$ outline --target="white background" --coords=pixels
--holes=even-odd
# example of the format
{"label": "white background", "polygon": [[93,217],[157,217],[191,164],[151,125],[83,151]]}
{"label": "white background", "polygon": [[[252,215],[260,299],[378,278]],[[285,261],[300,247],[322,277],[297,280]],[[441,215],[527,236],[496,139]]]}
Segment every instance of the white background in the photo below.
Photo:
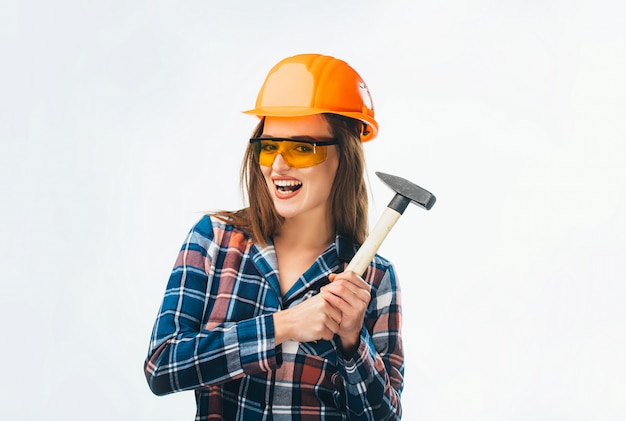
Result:
{"label": "white background", "polygon": [[406,364],[405,420],[626,420],[626,221],[626,139],[626,5],[619,0],[317,1],[81,1],[5,0],[0,4],[0,250],[1,262],[0,323],[1,333],[0,418],[8,420],[191,420],[195,410],[192,393],[153,397],[141,371],[152,326],[174,259],[187,231],[204,211],[242,207],[238,178],[242,153],[256,120],[239,112],[251,107],[271,65],[291,54],[315,52],[341,57],[355,67],[371,88],[380,128],[379,138],[366,145],[373,221],[392,196],[372,173],[382,171],[405,177],[437,194],[438,202],[430,212],[410,206],[379,252],[395,263],[403,287]]}

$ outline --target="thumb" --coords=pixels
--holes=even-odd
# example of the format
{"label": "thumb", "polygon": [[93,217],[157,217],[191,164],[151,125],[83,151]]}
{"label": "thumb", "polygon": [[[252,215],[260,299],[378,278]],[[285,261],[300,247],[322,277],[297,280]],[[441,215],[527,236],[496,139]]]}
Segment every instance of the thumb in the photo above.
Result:
{"label": "thumb", "polygon": [[338,274],[333,273],[329,275],[328,278],[331,281],[329,282],[333,282],[335,279],[337,275]]}

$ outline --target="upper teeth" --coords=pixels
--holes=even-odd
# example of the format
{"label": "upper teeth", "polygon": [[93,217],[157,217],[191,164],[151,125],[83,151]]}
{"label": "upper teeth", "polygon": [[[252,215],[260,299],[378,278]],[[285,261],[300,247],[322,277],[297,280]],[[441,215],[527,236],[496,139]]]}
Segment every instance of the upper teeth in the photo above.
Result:
{"label": "upper teeth", "polygon": [[297,186],[302,184],[302,182],[295,180],[275,180],[274,182],[277,186],[282,187],[293,186]]}

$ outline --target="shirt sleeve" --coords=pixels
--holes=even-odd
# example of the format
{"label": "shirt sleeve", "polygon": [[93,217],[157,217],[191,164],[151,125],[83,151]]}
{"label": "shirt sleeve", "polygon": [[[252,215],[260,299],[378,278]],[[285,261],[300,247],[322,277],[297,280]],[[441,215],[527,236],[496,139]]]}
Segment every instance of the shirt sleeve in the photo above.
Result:
{"label": "shirt sleeve", "polygon": [[404,360],[401,336],[401,313],[400,292],[392,266],[389,266],[381,282],[371,300],[364,326],[361,331],[359,347],[350,360],[339,358],[339,373],[343,376],[346,395],[346,403],[349,419],[375,421],[401,419],[402,411],[400,396],[403,388]]}
{"label": "shirt sleeve", "polygon": [[273,370],[280,365],[280,356],[275,349],[273,317],[269,314],[238,322],[230,322],[207,329],[203,323],[208,306],[207,298],[211,289],[211,250],[216,247],[211,220],[206,217],[193,227],[182,247],[168,283],[164,298],[154,325],[149,351],[144,366],[145,375],[153,393],[160,395],[221,383],[249,374],[256,374]]}

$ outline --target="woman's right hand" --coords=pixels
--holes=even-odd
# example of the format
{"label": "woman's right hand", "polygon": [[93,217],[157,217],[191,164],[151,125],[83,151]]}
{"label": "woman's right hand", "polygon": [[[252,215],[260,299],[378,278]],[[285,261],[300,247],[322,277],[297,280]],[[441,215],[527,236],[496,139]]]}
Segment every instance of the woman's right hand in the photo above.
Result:
{"label": "woman's right hand", "polygon": [[286,341],[290,340],[298,342],[311,342],[319,340],[330,340],[339,330],[342,314],[325,300],[320,293],[293,307],[278,312],[273,315],[275,335],[275,343],[278,345]]}

